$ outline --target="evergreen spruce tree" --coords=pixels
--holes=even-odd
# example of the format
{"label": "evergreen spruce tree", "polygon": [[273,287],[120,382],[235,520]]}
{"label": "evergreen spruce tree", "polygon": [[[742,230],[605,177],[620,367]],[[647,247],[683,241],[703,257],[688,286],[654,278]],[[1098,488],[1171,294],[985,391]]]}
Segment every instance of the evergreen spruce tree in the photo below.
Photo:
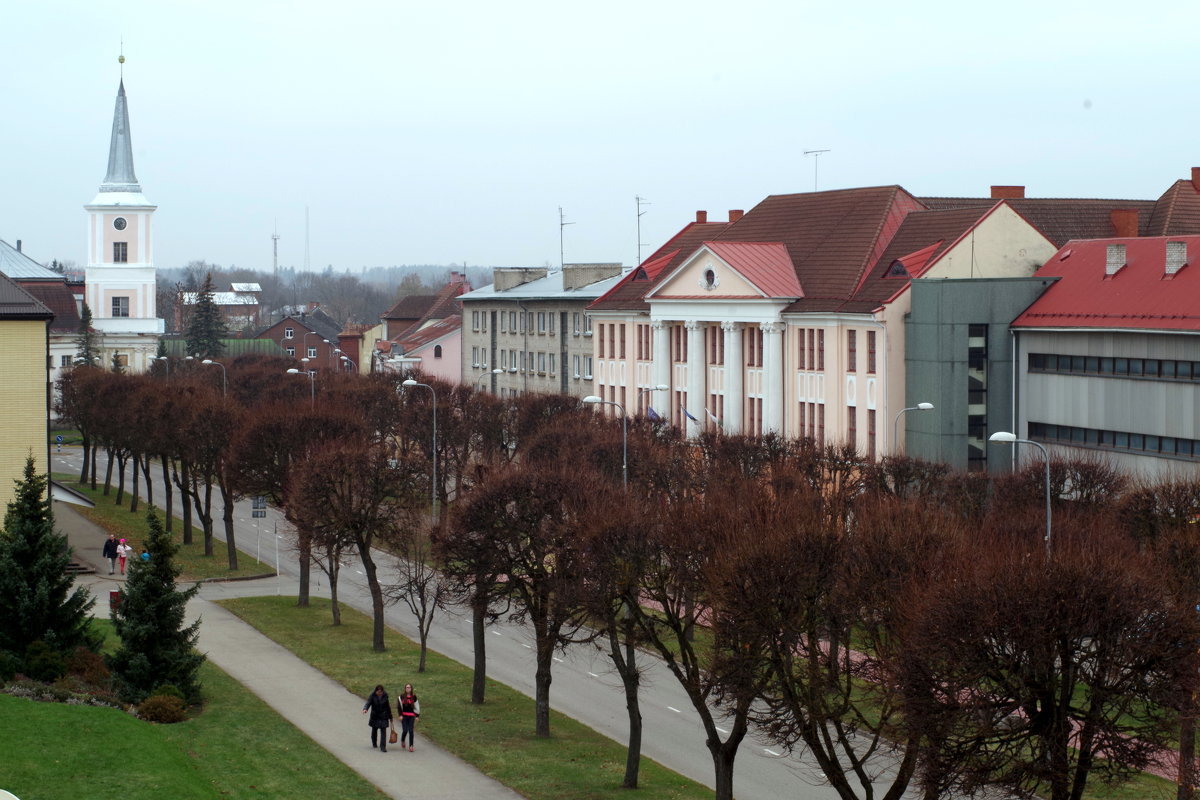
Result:
{"label": "evergreen spruce tree", "polygon": [[74,365],[95,365],[94,359],[99,355],[99,351],[96,334],[93,328],[93,316],[88,304],[83,302],[79,326],[76,339],[77,352],[74,361]]}
{"label": "evergreen spruce tree", "polygon": [[187,354],[204,358],[217,358],[222,355],[224,348],[222,339],[228,336],[228,329],[213,299],[213,287],[211,273],[208,273],[198,293],[197,299],[186,332]]}
{"label": "evergreen spruce tree", "polygon": [[170,684],[178,688],[189,702],[199,701],[200,687],[197,672],[205,658],[196,648],[200,620],[185,627],[186,603],[199,589],[198,583],[185,591],[178,591],[174,582],[182,570],[173,560],[178,548],[171,535],[165,532],[156,514],[152,510],[147,516],[150,534],[144,546],[150,555],[149,562],[134,558],[131,562],[125,587],[118,609],[111,615],[122,646],[107,660],[121,695],[127,702],[140,703],[158,686]]}
{"label": "evergreen spruce tree", "polygon": [[95,601],[83,587],[72,589],[73,579],[66,571],[71,556],[66,535],[55,532],[46,476],[36,474],[32,456],[27,459],[22,479],[16,481],[16,497],[8,506],[0,539],[0,651],[7,651],[19,665],[31,644],[39,641],[64,656],[81,645],[96,649],[100,642],[90,626],[90,611]]}

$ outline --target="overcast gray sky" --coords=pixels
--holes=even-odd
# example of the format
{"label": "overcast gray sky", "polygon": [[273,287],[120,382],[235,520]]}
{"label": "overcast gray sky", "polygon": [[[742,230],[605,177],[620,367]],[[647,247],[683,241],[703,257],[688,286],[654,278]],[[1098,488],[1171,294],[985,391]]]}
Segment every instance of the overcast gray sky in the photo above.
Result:
{"label": "overcast gray sky", "polygon": [[543,2],[227,2],[26,2],[5,4],[0,65],[0,236],[35,258],[85,261],[84,210],[104,177],[122,37],[137,175],[156,212],[156,263],[165,268],[194,261],[270,269],[272,228],[278,224],[281,265],[304,265],[305,207],[310,209],[310,263],[314,269],[408,264],[535,265],[559,263],[559,206],[571,224],[564,229],[566,262],[636,260],[635,194],[650,200],[641,221],[645,256],[704,208],[721,221],[729,208],[749,209],[766,195],[813,190],[815,160],[803,150],[829,149],[819,160],[820,189],[899,183],[916,195],[983,195],[991,184],[1024,184],[1031,196],[1154,197],[1200,162],[1196,2],[809,2],[786,0]]}

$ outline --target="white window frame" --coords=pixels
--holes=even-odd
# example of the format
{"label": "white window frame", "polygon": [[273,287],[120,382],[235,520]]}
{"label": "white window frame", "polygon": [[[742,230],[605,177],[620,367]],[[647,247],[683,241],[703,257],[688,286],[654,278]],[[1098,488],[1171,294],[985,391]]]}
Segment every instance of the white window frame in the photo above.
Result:
{"label": "white window frame", "polygon": [[316,346],[309,346],[307,350],[307,354],[309,358],[317,358],[317,350]]}
{"label": "white window frame", "polygon": [[284,339],[295,339],[295,332],[294,328],[290,327],[286,327],[284,330]]}
{"label": "white window frame", "polygon": [[581,362],[581,355],[573,355],[573,375],[574,379],[578,380],[581,376],[580,370]]}
{"label": "white window frame", "polygon": [[593,378],[592,370],[593,364],[593,358],[590,356],[585,356],[583,357],[585,373],[582,377],[586,380],[592,380]]}
{"label": "white window frame", "polygon": [[579,336],[581,332],[580,321],[580,312],[573,312],[573,336]]}
{"label": "white window frame", "polygon": [[286,354],[290,357],[295,357],[295,352],[296,352],[294,347],[286,347],[285,350]]}

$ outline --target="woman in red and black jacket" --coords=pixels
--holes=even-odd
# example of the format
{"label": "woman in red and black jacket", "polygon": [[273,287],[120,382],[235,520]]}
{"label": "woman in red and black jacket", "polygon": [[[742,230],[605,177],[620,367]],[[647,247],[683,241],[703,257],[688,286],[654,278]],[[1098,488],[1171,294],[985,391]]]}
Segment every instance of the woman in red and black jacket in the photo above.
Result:
{"label": "woman in red and black jacket", "polygon": [[409,751],[413,752],[415,720],[420,717],[420,704],[411,684],[406,684],[402,694],[398,699],[397,706],[401,720],[401,733],[400,742],[402,751],[405,745],[405,737],[407,737]]}

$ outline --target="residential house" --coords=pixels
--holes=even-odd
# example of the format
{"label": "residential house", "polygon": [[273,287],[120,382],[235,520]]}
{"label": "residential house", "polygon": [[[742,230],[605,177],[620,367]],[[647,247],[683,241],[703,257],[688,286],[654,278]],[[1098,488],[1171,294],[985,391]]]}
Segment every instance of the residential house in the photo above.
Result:
{"label": "residential house", "polygon": [[463,321],[461,380],[506,397],[532,392],[572,394],[581,397],[593,394],[593,367],[592,324],[587,305],[614,287],[621,280],[622,268],[618,263],[566,264],[562,269],[534,268],[495,268],[492,285],[462,295]]}
{"label": "residential house", "polygon": [[49,410],[51,394],[48,371],[50,327],[54,313],[6,275],[0,274],[0,373],[4,378],[0,394],[0,491],[0,508],[5,508],[14,497],[14,481],[21,477],[28,457],[34,457],[36,472],[49,473]]}
{"label": "residential house", "polygon": [[[449,280],[436,295],[404,297],[380,318],[388,337],[374,341],[374,366],[380,369],[407,372],[419,369],[423,374],[452,382],[459,382],[462,341],[462,313],[458,300],[473,289],[463,272],[451,271]],[[408,315],[417,315],[410,322]]]}
{"label": "residential house", "polygon": [[[211,293],[212,300],[222,318],[231,331],[240,331],[262,325],[265,310],[261,303],[262,287],[257,283],[231,283],[231,291],[217,291]],[[186,330],[192,313],[200,295],[199,292],[181,292],[176,299],[175,320],[176,330]]]}
{"label": "residential house", "polygon": [[288,314],[259,332],[254,338],[270,340],[280,347],[285,354],[298,359],[312,372],[323,372],[349,369],[341,359],[343,354],[339,345],[339,336],[343,327],[318,307]]}
{"label": "residential house", "polygon": [[15,248],[0,239],[0,272],[12,279],[49,309],[55,315],[50,327],[49,350],[50,382],[53,387],[62,376],[63,370],[69,368],[74,362],[78,349],[82,285],[69,283],[64,275],[53,271],[32,260],[22,251],[20,240]]}

